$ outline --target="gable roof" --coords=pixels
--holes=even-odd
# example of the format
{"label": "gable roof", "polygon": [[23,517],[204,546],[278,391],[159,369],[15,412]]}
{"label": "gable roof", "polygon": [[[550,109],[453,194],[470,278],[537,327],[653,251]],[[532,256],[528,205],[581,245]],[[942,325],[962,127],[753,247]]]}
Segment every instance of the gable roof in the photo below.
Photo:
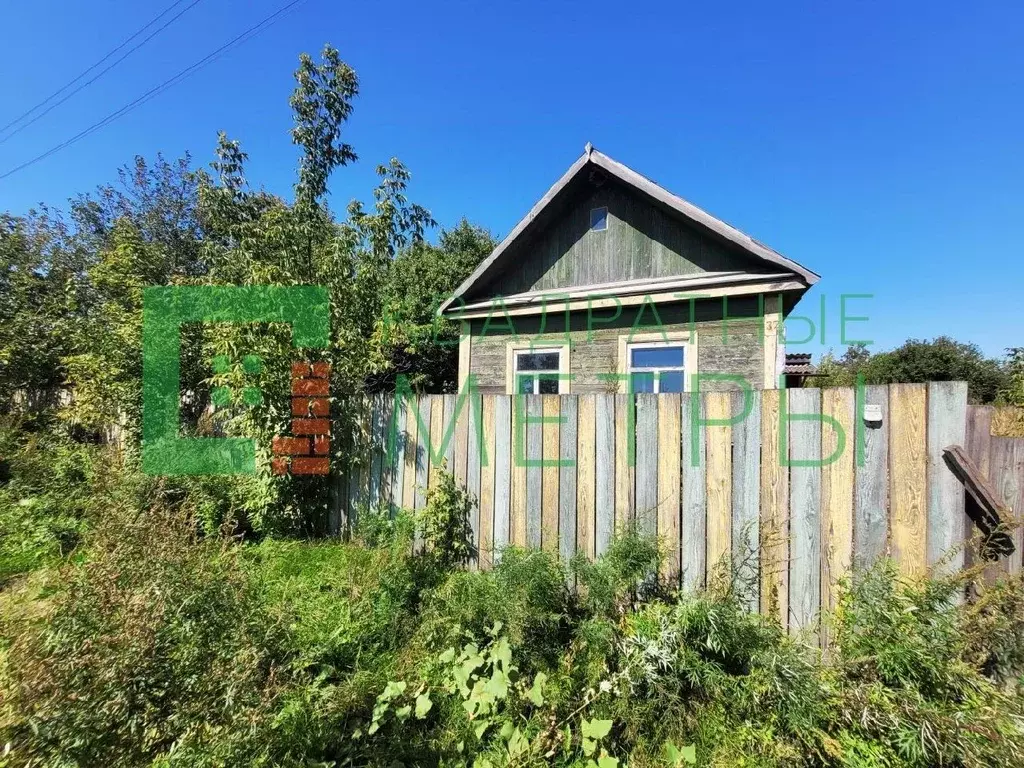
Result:
{"label": "gable roof", "polygon": [[500,270],[503,255],[543,219],[545,213],[576,179],[597,169],[665,208],[668,212],[725,243],[733,246],[754,259],[791,273],[808,286],[817,282],[820,276],[680,197],[671,193],[656,183],[600,152],[588,143],[583,153],[491,253],[439,308],[439,314],[448,310],[456,299],[463,297],[474,288],[478,287]]}

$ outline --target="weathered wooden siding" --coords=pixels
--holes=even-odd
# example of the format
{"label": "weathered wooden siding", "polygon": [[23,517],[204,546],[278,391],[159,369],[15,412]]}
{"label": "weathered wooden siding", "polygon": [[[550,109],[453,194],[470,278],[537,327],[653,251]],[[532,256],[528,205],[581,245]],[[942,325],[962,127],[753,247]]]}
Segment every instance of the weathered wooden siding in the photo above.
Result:
{"label": "weathered wooden siding", "polygon": [[[516,266],[504,270],[489,284],[480,288],[470,298],[512,294],[531,290],[571,287],[617,281],[691,275],[711,271],[744,270],[750,272],[770,272],[765,266],[701,233],[619,184],[609,181],[599,188],[582,189],[552,222],[505,254],[506,263]],[[600,207],[608,208],[608,225],[605,231],[590,231],[590,210]]]}
{"label": "weathered wooden siding", "polygon": [[[571,392],[582,394],[617,392],[617,382],[606,377],[619,371],[619,337],[643,333],[690,331],[690,306],[685,304],[647,305],[594,311],[589,317],[586,311],[572,313],[567,324],[564,312],[553,312],[546,318],[497,315],[489,322],[477,320],[472,323],[473,338],[470,355],[470,371],[480,392],[487,394],[506,393],[507,344],[513,343],[538,347],[570,344]],[[762,337],[762,323],[756,298],[731,299],[726,306],[719,300],[695,302],[693,326],[697,335],[697,372],[740,375],[755,389],[763,388],[764,348]],[[711,390],[736,389],[735,384],[724,382],[705,382],[704,388]],[[513,322],[511,332],[507,322]]]}
{"label": "weathered wooden siding", "polygon": [[[912,579],[936,568],[945,571],[960,561],[947,555],[972,533],[963,523],[963,492],[940,457],[946,442],[965,442],[1016,515],[1024,506],[1024,439],[981,438],[969,423],[965,384],[872,386],[858,396],[853,389],[764,390],[753,394],[748,418],[727,426],[722,422],[746,410],[742,392],[656,395],[485,396],[465,400],[460,414],[452,396],[422,396],[396,408],[381,399],[359,403],[353,447],[359,462],[339,468],[330,521],[336,527],[355,522],[360,506],[373,501],[382,506],[423,507],[423,490],[443,461],[466,456],[464,483],[479,503],[471,521],[482,567],[490,564],[509,543],[545,548],[567,558],[580,550],[593,558],[606,548],[615,526],[634,518],[644,531],[660,536],[669,554],[662,573],[690,589],[704,585],[731,556],[751,591],[748,604],[776,617],[792,630],[818,635],[820,609],[836,605],[840,579],[857,565],[892,555]],[[881,424],[870,430],[858,429],[859,409],[864,402],[887,404]],[[401,434],[387,438],[380,429],[390,411]],[[1001,570],[1020,571],[1020,549]]]}

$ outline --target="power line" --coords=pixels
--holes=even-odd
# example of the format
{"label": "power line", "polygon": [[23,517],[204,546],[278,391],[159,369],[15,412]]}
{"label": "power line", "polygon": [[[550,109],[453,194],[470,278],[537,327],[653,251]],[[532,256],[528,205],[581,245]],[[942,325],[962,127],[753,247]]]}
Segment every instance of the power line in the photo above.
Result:
{"label": "power line", "polygon": [[[58,96],[101,65],[186,0],[174,0],[176,1],[96,62],[44,99],[16,118],[0,128],[0,134],[23,120]],[[14,131],[0,142],[5,141],[92,83],[149,41],[200,1],[197,0],[180,12],[90,80],[76,89],[32,120]]]}
{"label": "power line", "polygon": [[212,62],[230,49],[245,42],[261,32],[277,20],[282,15],[305,0],[293,0],[280,9],[248,29],[230,41],[180,72],[82,131],[43,153],[13,168],[0,176],[2,180],[54,154],[99,130],[163,92],[207,64]]}

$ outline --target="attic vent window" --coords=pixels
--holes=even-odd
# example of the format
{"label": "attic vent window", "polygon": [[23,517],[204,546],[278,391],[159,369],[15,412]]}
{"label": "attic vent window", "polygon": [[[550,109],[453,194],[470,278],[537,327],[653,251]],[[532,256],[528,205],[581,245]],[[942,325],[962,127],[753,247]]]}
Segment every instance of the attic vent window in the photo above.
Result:
{"label": "attic vent window", "polygon": [[608,225],[608,211],[607,207],[591,208],[590,215],[590,227],[591,231],[603,231],[607,229]]}

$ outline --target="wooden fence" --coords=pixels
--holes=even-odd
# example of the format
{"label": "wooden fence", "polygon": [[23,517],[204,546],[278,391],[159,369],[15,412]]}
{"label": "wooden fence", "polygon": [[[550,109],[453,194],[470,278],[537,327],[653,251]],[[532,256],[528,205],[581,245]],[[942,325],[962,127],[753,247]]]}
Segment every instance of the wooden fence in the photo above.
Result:
{"label": "wooden fence", "polygon": [[[980,416],[968,423],[967,386],[960,381],[851,388],[777,390],[691,394],[480,396],[441,395],[363,400],[355,435],[360,444],[347,453],[363,463],[335,468],[331,525],[338,531],[351,523],[363,504],[423,508],[426,489],[436,482],[435,468],[443,463],[479,502],[471,521],[483,568],[508,544],[546,548],[567,557],[580,550],[591,556],[602,554],[617,527],[630,520],[662,539],[668,552],[664,574],[687,587],[700,587],[723,556],[754,569],[759,592],[751,607],[778,614],[789,627],[814,629],[821,607],[835,604],[835,580],[857,565],[891,554],[906,574],[923,574],[930,568],[958,569],[963,563],[963,551],[950,554],[970,534],[962,488],[941,458],[946,445],[967,443],[974,457],[987,450],[986,472],[995,473],[1012,508],[1022,508],[1024,442],[979,436]],[[1020,549],[1005,568],[1020,568]],[[866,424],[863,413],[881,420]]]}

